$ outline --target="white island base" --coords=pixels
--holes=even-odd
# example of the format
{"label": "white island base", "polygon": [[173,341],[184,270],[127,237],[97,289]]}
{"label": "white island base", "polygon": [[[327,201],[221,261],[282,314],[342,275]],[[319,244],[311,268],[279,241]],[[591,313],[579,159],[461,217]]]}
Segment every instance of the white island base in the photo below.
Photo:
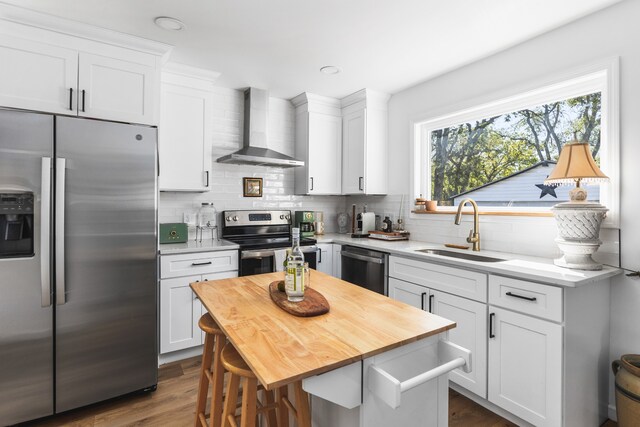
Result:
{"label": "white island base", "polygon": [[448,372],[459,367],[470,373],[472,366],[470,351],[443,339],[445,333],[423,339],[323,374],[303,380],[303,387],[311,396],[312,426],[317,427],[377,427],[400,426],[448,426]]}

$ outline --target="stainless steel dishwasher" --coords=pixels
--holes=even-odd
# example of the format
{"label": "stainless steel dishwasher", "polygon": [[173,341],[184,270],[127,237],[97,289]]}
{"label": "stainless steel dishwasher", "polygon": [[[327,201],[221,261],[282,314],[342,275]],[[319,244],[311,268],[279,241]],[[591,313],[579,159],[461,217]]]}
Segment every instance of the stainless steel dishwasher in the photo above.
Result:
{"label": "stainless steel dishwasher", "polygon": [[383,295],[388,295],[387,282],[387,274],[388,254],[357,247],[349,246],[343,246],[341,253],[342,269],[342,280],[355,284]]}

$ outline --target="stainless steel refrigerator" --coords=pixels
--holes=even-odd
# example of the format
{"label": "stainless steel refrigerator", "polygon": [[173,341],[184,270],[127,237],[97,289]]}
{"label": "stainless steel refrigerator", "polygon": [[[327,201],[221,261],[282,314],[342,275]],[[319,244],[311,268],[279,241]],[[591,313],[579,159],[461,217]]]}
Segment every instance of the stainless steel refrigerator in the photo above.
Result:
{"label": "stainless steel refrigerator", "polygon": [[156,128],[87,119],[0,109],[0,425],[8,425],[61,412],[138,390],[154,389],[157,382],[157,186]]}

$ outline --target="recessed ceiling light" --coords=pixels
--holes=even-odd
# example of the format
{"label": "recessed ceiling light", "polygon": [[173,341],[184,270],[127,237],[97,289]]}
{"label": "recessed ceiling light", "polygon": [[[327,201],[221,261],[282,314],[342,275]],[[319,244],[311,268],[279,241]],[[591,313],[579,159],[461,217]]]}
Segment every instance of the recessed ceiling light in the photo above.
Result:
{"label": "recessed ceiling light", "polygon": [[331,75],[340,73],[342,71],[339,67],[330,65],[328,66],[323,66],[320,70],[322,73]]}
{"label": "recessed ceiling light", "polygon": [[161,16],[163,17],[157,17],[154,21],[156,25],[163,29],[167,30],[176,31],[180,31],[185,28],[185,24],[179,20],[175,18]]}

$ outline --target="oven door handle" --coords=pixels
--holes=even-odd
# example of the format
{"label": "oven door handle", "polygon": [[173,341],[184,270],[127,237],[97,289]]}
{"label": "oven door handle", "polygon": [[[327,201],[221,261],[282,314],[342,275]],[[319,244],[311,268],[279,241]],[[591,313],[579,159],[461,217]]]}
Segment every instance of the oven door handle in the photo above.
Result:
{"label": "oven door handle", "polygon": [[272,250],[252,250],[250,251],[242,251],[241,254],[241,259],[254,259],[274,256],[276,251]]}
{"label": "oven door handle", "polygon": [[366,262],[378,264],[384,264],[384,259],[367,256],[344,251],[341,251],[341,255],[347,257]]}
{"label": "oven door handle", "polygon": [[[254,259],[275,256],[275,251],[280,250],[285,250],[290,248],[288,247],[284,248],[257,250],[253,250],[241,251],[241,259]],[[303,253],[313,253],[317,251],[317,246],[303,246],[301,248]]]}

